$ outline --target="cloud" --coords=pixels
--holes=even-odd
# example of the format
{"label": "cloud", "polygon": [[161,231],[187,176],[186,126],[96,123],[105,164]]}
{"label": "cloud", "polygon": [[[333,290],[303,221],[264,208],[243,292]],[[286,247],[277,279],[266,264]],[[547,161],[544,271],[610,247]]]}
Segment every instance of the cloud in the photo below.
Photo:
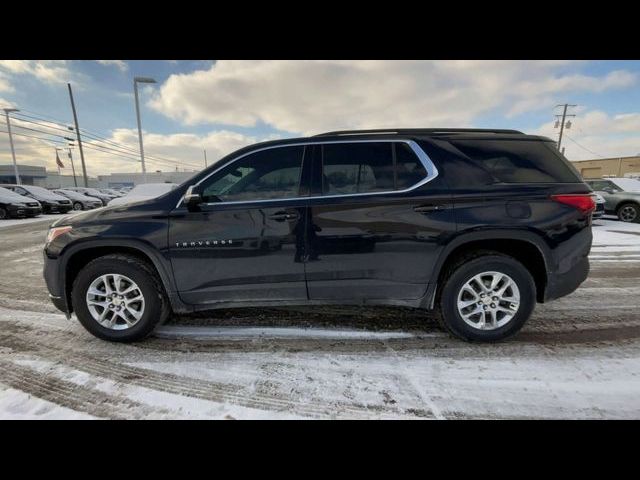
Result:
{"label": "cloud", "polygon": [[[204,167],[203,148],[207,150],[208,166],[237,149],[263,139],[254,138],[230,131],[219,130],[202,135],[187,133],[179,133],[164,135],[144,132],[145,160],[147,171],[175,171],[177,165],[180,171],[198,171]],[[117,172],[141,172],[137,130],[120,128],[113,131],[107,139],[111,142],[118,143],[118,147],[104,142],[100,142],[85,136],[83,140],[85,158],[88,174],[92,176]],[[56,142],[29,137],[24,135],[47,137],[44,133],[30,131],[19,127],[24,126],[55,134],[65,134],[54,128],[58,125],[45,123],[37,126],[12,118],[12,124],[18,164],[43,166],[54,172],[57,168],[55,162],[55,146],[66,147],[66,142]],[[0,164],[8,164],[12,163],[7,133],[0,132]],[[79,151],[76,147],[73,152],[75,166],[77,175],[81,171]],[[59,154],[65,165],[64,173],[71,174],[71,168],[66,152]],[[120,151],[105,152],[106,148],[115,148]],[[6,128],[0,121],[0,129],[5,132]],[[47,138],[61,140],[58,136]]]}
{"label": "cloud", "polygon": [[[578,160],[602,158],[632,156],[640,154],[640,116],[639,112],[610,115],[605,112],[597,110],[585,111],[580,112],[572,121],[572,127],[564,132],[562,145],[565,149],[565,154],[569,160]],[[547,136],[557,141],[559,130],[554,128],[555,120],[544,124],[533,133]]]}
{"label": "cloud", "polygon": [[0,92],[12,93],[14,90],[13,86],[10,83],[8,79],[5,75],[0,72]]}
{"label": "cloud", "polygon": [[121,72],[125,72],[128,70],[128,66],[126,62],[122,60],[97,60],[98,63],[105,66],[114,66],[120,70]]}
{"label": "cloud", "polygon": [[78,76],[72,73],[68,67],[68,62],[60,60],[46,60],[42,61],[26,60],[0,60],[0,72],[13,75],[31,75],[43,82],[52,84],[65,83]]}
{"label": "cloud", "polygon": [[221,124],[248,127],[263,122],[277,129],[306,134],[341,128],[377,128],[416,126],[470,126],[478,116],[500,109],[511,116],[546,108],[557,102],[556,95],[566,92],[597,92],[634,85],[638,80],[636,75],[622,70],[598,77],[566,72],[574,63],[561,61],[218,61],[209,68],[188,73],[171,75],[150,100],[150,106],[165,115],[188,125],[203,124]]}

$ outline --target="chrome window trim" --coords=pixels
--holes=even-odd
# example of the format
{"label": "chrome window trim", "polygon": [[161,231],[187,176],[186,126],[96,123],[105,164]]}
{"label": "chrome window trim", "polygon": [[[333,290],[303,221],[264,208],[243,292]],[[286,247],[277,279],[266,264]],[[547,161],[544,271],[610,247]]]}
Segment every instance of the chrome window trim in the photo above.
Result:
{"label": "chrome window trim", "polygon": [[[406,189],[377,192],[369,192],[345,194],[308,196],[259,200],[245,200],[222,202],[213,202],[203,204],[205,205],[218,205],[249,204],[271,202],[279,202],[318,199],[351,197],[408,193],[435,179],[439,173],[437,168],[430,158],[418,144],[414,140],[400,139],[372,139],[370,140],[345,140],[323,141],[313,141],[300,143],[273,145],[253,150],[245,153],[239,156],[230,162],[216,169],[194,185],[199,185],[203,182],[223,169],[231,165],[237,161],[249,155],[270,149],[290,147],[330,144],[353,143],[406,143],[416,155],[426,170],[427,174],[421,181]],[[176,204],[176,208],[180,207],[183,201],[184,194]]]}

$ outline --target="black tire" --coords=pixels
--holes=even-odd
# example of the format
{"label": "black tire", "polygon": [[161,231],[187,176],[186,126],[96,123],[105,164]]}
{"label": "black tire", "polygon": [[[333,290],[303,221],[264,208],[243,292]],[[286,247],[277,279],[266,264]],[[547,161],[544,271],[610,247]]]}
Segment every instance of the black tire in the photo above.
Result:
{"label": "black tire", "polygon": [[624,222],[631,223],[640,223],[640,205],[632,203],[624,203],[619,206],[616,212],[618,219]]}
{"label": "black tire", "polygon": [[[468,341],[492,342],[502,340],[516,334],[522,327],[533,311],[536,300],[536,288],[534,280],[531,274],[524,265],[511,256],[491,251],[479,251],[458,260],[445,274],[440,292],[438,304],[438,317],[442,326],[456,337]],[[458,311],[457,304],[458,293],[467,281],[476,275],[488,271],[495,271],[509,275],[516,284],[520,292],[520,304],[517,312],[509,322],[502,326],[493,330],[481,330],[466,324]]]}
{"label": "black tire", "polygon": [[[71,296],[74,310],[81,324],[91,333],[95,336],[105,340],[117,342],[131,342],[140,340],[150,334],[156,326],[164,322],[171,312],[164,288],[153,267],[136,257],[122,254],[111,254],[96,259],[87,264],[78,274],[73,283]],[[116,273],[125,275],[135,282],[140,288],[145,300],[145,310],[140,320],[131,327],[124,330],[113,330],[102,326],[93,318],[87,306],[86,299],[86,293],[91,283],[98,277],[109,273]]]}
{"label": "black tire", "polygon": [[0,207],[0,219],[5,219],[9,218],[9,215],[7,211],[4,207]]}
{"label": "black tire", "polygon": [[74,202],[73,206],[73,210],[76,211],[83,210],[84,208],[82,204],[83,203],[78,202]]}

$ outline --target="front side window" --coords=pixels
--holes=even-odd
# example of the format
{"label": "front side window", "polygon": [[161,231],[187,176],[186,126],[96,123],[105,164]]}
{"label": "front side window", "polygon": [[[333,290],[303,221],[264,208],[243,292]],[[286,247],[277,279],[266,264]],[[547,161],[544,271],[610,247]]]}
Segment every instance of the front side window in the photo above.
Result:
{"label": "front side window", "polygon": [[304,150],[304,146],[288,146],[268,149],[251,154],[236,161],[208,179],[203,184],[203,201],[208,202],[221,201],[225,202],[238,201],[249,201],[292,198],[299,196],[300,180]]}

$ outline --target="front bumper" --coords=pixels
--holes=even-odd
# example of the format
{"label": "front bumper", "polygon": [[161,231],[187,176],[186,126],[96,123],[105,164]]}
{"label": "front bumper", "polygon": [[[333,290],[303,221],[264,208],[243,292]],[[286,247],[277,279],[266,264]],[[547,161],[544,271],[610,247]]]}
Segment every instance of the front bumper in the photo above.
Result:
{"label": "front bumper", "polygon": [[14,205],[9,205],[8,212],[11,217],[26,217],[35,216],[41,213],[41,207],[22,206]]}
{"label": "front bumper", "polygon": [[46,203],[42,203],[42,208],[45,213],[68,213],[72,208],[72,204],[62,204]]}
{"label": "front bumper", "polygon": [[49,294],[51,300],[55,307],[64,313],[69,314],[69,309],[67,304],[65,288],[60,273],[60,262],[58,258],[51,258],[43,250],[44,264],[43,275]]}

